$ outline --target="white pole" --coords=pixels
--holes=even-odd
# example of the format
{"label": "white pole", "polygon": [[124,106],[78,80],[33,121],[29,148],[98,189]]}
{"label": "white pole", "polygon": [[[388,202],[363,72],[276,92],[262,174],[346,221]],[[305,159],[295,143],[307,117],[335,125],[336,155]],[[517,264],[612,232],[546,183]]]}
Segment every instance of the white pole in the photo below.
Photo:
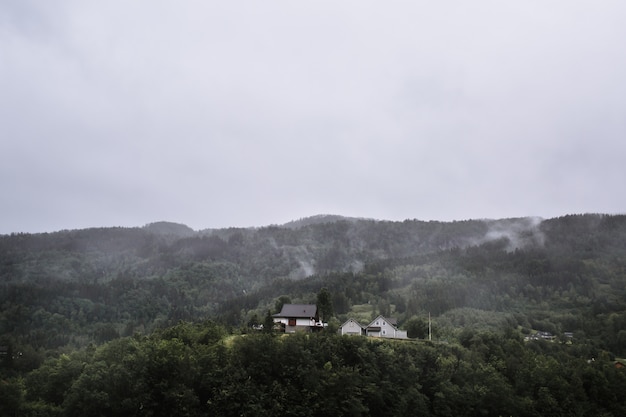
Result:
{"label": "white pole", "polygon": [[429,341],[433,340],[432,339],[431,326],[431,316],[429,311],[428,331],[428,333]]}

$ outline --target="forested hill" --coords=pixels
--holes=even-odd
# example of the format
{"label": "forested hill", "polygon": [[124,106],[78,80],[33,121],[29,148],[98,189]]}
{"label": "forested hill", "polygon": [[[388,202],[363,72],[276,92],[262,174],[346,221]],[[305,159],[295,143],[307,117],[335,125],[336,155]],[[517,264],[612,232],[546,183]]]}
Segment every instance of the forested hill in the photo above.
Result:
{"label": "forested hill", "polygon": [[[626,215],[587,214],[544,220],[533,218],[447,222],[391,222],[321,215],[278,226],[195,231],[181,224],[158,222],[139,228],[106,228],[0,236],[0,415],[46,416],[191,415],[423,415],[442,416],[459,415],[585,415],[622,416],[626,411],[622,396],[626,383],[626,371],[615,368],[626,358]],[[331,300],[328,328],[319,334],[278,338],[253,329],[284,303],[315,303],[321,293]],[[380,314],[395,318],[413,341],[378,341],[337,336],[338,326],[350,317],[365,324]],[[431,316],[433,344],[426,341]]]}
{"label": "forested hill", "polygon": [[[597,332],[602,330],[581,315],[591,309],[594,315],[604,314],[617,321],[610,325],[626,329],[625,302],[626,216],[596,215],[572,215],[546,220],[531,218],[445,222],[404,221],[394,222],[321,215],[280,226],[194,231],[184,225],[162,222],[139,228],[100,228],[41,234],[16,234],[0,236],[1,337],[11,337],[38,349],[105,341],[118,336],[148,331],[181,320],[217,319],[226,325],[240,327],[258,319],[280,299],[311,303],[322,286],[331,290],[337,321],[351,316],[366,320],[378,312],[399,317],[401,324],[430,312],[452,328],[487,311],[490,321],[514,317],[527,329]],[[616,333],[602,342],[626,355]]]}
{"label": "forested hill", "polygon": [[343,218],[339,216],[317,216],[278,226],[242,229],[215,229],[196,232],[184,225],[164,222],[150,224],[142,228],[99,228],[40,234],[16,234],[0,236],[0,255],[3,261],[2,276],[8,281],[32,282],[43,273],[46,279],[103,282],[130,274],[137,278],[152,278],[170,269],[196,262],[227,262],[239,267],[243,279],[255,283],[261,280],[284,277],[301,278],[309,275],[340,271],[359,271],[365,264],[384,259],[402,258],[456,248],[464,248],[494,241],[505,241],[508,250],[543,244],[545,236],[538,219],[474,220],[448,223],[414,221],[392,222]]}

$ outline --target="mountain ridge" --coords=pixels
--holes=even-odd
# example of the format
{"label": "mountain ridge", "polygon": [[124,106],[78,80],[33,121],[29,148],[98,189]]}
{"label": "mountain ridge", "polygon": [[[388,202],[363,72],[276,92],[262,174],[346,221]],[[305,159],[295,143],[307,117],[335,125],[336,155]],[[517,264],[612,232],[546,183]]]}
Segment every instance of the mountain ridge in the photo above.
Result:
{"label": "mountain ridge", "polygon": [[[514,219],[538,219],[543,220],[545,219],[537,216],[531,216],[504,218],[480,218],[458,219],[446,221],[442,220],[422,220],[415,218],[409,218],[402,220],[394,220],[348,216],[336,214],[317,214],[308,216],[278,224],[269,224],[257,226],[240,227],[228,226],[217,228],[208,228],[194,229],[183,222],[177,222],[166,220],[161,220],[147,223],[142,226],[94,226],[79,228],[37,232],[13,232],[0,234],[0,236],[23,235],[33,235],[63,233],[90,230],[117,229],[144,229],[152,232],[156,234],[169,235],[191,235],[191,232],[198,233],[211,233],[216,231],[231,230],[235,229],[242,230],[252,230],[271,227],[282,227],[295,229],[315,224],[334,223],[341,221],[346,221],[353,222],[362,221],[396,223],[401,223],[409,221],[415,221],[427,223],[452,223],[470,221],[502,221]],[[592,215],[612,215],[601,213],[584,213]],[[574,215],[584,215],[582,214],[566,214],[563,216]]]}

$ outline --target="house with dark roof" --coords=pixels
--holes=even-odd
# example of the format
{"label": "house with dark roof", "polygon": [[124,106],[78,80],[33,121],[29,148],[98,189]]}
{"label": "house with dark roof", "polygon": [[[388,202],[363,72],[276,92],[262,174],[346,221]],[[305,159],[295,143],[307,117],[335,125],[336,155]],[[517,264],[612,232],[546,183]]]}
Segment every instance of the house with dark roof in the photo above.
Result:
{"label": "house with dark roof", "polygon": [[273,315],[274,323],[284,326],[285,333],[293,333],[297,331],[306,331],[308,332],[320,330],[327,326],[327,324],[320,321],[317,306],[314,304],[284,304],[282,307],[281,312]]}

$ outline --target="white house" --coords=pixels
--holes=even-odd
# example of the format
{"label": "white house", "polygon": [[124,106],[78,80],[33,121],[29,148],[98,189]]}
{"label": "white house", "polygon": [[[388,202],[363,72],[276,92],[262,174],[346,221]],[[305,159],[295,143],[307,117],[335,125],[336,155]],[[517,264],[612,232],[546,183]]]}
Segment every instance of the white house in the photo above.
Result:
{"label": "white house", "polygon": [[365,335],[365,327],[352,318],[350,318],[344,323],[340,327],[339,331],[341,335]]}
{"label": "white house", "polygon": [[364,333],[368,336],[374,337],[391,338],[404,339],[408,338],[407,331],[403,330],[399,330],[397,327],[397,320],[394,318],[386,318],[382,315],[378,315],[366,328]]}
{"label": "white house", "polygon": [[319,320],[319,316],[316,304],[284,304],[282,307],[281,312],[273,315],[274,323],[279,323],[283,325],[286,333],[293,333],[297,331],[314,331],[323,329],[326,325]]}
{"label": "white house", "polygon": [[371,337],[406,339],[408,338],[406,330],[397,329],[397,320],[394,318],[386,318],[379,314],[368,326],[363,326],[354,319],[350,319],[341,325],[339,331],[341,335],[363,335]]}

